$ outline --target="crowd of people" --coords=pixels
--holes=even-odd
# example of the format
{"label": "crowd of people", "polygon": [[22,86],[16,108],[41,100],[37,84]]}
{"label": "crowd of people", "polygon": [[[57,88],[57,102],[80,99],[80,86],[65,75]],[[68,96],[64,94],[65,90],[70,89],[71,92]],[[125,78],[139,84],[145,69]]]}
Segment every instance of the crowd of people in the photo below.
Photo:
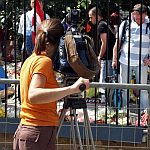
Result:
{"label": "crowd of people", "polygon": [[[100,74],[98,79],[100,83],[107,82],[107,77],[113,75],[116,69],[119,73],[119,79],[120,83],[130,83],[132,75],[132,71],[134,70],[136,77],[136,83],[147,84],[148,74],[148,67],[150,64],[150,45],[149,47],[150,41],[150,32],[149,19],[147,13],[148,9],[145,5],[137,4],[132,8],[131,17],[126,21],[121,22],[120,17],[114,11],[110,16],[110,22],[106,21],[103,17],[100,10],[96,10],[96,6],[89,11],[89,21],[87,25],[87,29],[87,34],[92,37],[94,41],[97,40],[95,43],[97,44],[98,58],[100,66]],[[148,108],[149,104],[148,91],[142,89],[139,95],[140,99],[140,105],[141,111]],[[122,106],[127,108],[127,90],[123,90],[122,95]],[[128,22],[128,26],[126,23],[126,27],[123,27],[126,22]],[[97,21],[97,28],[94,26]],[[98,36],[95,40],[96,35],[96,31]],[[106,92],[103,89],[102,93]],[[120,27],[116,27],[117,24]],[[97,13],[97,18],[96,16]]]}

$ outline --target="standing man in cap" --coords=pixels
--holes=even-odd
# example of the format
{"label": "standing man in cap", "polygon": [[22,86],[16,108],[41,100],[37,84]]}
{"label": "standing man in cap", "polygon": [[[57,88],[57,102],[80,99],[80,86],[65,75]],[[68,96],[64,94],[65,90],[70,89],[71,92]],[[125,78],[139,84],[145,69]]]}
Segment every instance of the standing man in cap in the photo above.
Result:
{"label": "standing man in cap", "polygon": [[[150,33],[149,20],[147,16],[147,8],[145,5],[141,4],[136,4],[133,9],[131,16],[131,20],[127,23],[125,30],[124,39],[122,43],[122,34],[125,22],[125,21],[122,22],[119,29],[119,39],[117,39],[113,50],[113,57],[112,66],[113,68],[117,67],[117,60],[119,59],[120,65],[120,82],[123,83],[127,83],[128,81],[128,70],[129,72],[129,81],[131,81],[132,70],[133,71],[134,69],[136,79],[136,83],[145,84],[147,84],[147,77],[148,65],[150,53]],[[149,107],[149,103],[148,92],[147,90],[141,90],[140,97],[140,107],[141,111]],[[127,103],[127,90],[124,90],[123,95],[123,106],[126,107]],[[121,47],[119,51],[121,52],[120,57],[120,58],[117,58],[117,47]],[[130,33],[129,30],[129,25],[130,27]],[[139,75],[139,70],[141,74]],[[129,65],[129,70],[128,68]]]}

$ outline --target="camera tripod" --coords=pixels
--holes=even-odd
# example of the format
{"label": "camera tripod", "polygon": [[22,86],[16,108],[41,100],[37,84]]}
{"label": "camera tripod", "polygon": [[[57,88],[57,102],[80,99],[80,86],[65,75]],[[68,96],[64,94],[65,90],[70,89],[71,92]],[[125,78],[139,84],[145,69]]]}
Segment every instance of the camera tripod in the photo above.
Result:
{"label": "camera tripod", "polygon": [[57,133],[57,139],[60,131],[64,121],[66,113],[70,107],[70,117],[71,131],[72,131],[71,135],[72,135],[73,149],[75,150],[79,149],[77,147],[76,139],[78,139],[78,142],[80,150],[83,150],[83,146],[80,133],[78,121],[77,120],[76,109],[83,109],[84,118],[85,136],[85,141],[87,146],[88,144],[88,150],[91,146],[92,150],[95,150],[95,147],[92,132],[88,115],[87,108],[86,100],[83,98],[76,97],[75,95],[70,95],[72,96],[68,97],[64,100],[63,109],[60,116],[60,122]]}

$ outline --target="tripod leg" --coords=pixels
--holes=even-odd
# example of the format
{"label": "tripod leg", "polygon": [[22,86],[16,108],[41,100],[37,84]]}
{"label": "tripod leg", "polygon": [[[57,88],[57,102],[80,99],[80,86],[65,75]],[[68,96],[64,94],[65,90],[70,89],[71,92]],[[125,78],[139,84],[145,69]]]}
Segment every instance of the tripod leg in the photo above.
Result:
{"label": "tripod leg", "polygon": [[78,140],[79,142],[80,150],[83,150],[83,145],[82,144],[81,137],[79,129],[79,126],[77,120],[75,109],[73,109],[74,120],[75,122],[77,134]]}
{"label": "tripod leg", "polygon": [[93,137],[91,128],[88,115],[87,110],[87,108],[84,108],[83,110],[84,112],[85,120],[87,124],[89,130],[89,134],[92,146],[92,150],[95,150],[95,147]]}
{"label": "tripod leg", "polygon": [[65,116],[67,111],[67,109],[63,109],[60,116],[60,122],[58,128],[56,137],[57,137],[58,140],[59,133],[61,128],[64,121]]}
{"label": "tripod leg", "polygon": [[69,138],[73,140],[70,142],[73,142],[73,149],[76,150],[77,150],[76,140],[75,131],[74,117],[73,111],[71,107],[70,110],[70,114],[71,120],[71,124],[70,137],[72,138]]}
{"label": "tripod leg", "polygon": [[89,132],[88,134],[89,131],[87,123],[87,118],[85,114],[84,116],[84,120],[85,134],[85,143],[88,147],[86,148],[89,149],[90,142],[88,141],[90,141],[89,138]]}

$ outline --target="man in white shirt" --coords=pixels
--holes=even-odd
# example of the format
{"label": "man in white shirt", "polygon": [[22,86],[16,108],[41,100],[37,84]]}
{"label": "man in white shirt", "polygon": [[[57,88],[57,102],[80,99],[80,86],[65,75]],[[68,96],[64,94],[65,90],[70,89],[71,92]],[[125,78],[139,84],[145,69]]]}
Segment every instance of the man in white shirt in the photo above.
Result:
{"label": "man in white shirt", "polygon": [[[27,12],[26,13],[26,26],[25,28],[24,25],[24,16],[25,18],[24,14],[21,15],[20,20],[18,31],[18,33],[22,34],[24,37],[24,29],[26,28],[26,44],[25,42],[26,46],[26,53],[27,57],[31,55],[34,48],[34,46],[32,42],[32,18],[34,15],[34,1],[36,0],[31,0],[30,5],[32,9]],[[43,9],[43,4],[42,0],[39,0],[39,3],[42,9]],[[36,31],[37,31],[39,24],[36,24]],[[46,19],[49,19],[50,18],[46,13]],[[22,49],[23,50],[24,48],[24,44],[23,42]]]}
{"label": "man in white shirt", "polygon": [[[137,4],[136,4],[133,9],[131,22],[130,27],[130,36],[129,33],[129,20],[128,23],[128,29],[126,29],[124,41],[122,45],[120,50],[121,54],[119,59],[120,65],[120,82],[123,83],[127,83],[128,75],[128,70],[129,72],[129,81],[131,81],[132,70],[133,71],[135,72],[136,82],[137,83],[143,84],[147,84],[147,74],[149,61],[150,51],[150,27],[148,27],[149,20],[147,17],[147,9],[145,5]],[[147,108],[149,107],[149,103],[148,92],[147,90],[141,90],[140,97],[140,107],[142,111]],[[117,67],[117,54],[118,40],[117,40],[114,47],[113,52],[113,59],[112,66],[113,68]],[[124,26],[124,22],[122,22],[119,28],[119,44],[121,44],[121,39]],[[127,91],[125,90],[123,97],[123,106],[125,106],[126,108],[127,102]],[[139,70],[141,74],[141,78],[139,75]],[[129,71],[128,69],[128,65],[130,66]],[[130,45],[129,47],[129,43],[130,41]]]}

